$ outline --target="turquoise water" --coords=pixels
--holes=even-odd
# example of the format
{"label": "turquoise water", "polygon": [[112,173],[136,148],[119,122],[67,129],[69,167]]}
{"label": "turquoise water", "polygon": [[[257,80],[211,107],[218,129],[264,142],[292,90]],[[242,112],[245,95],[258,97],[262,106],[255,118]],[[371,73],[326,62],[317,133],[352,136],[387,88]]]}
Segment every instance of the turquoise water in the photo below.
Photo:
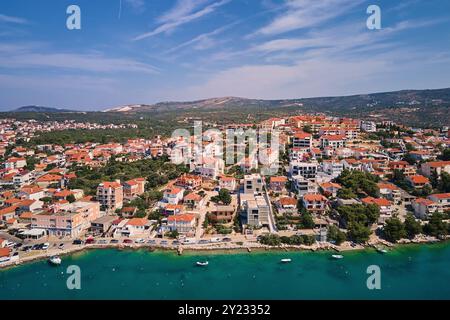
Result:
{"label": "turquoise water", "polygon": [[[329,252],[283,252],[208,254],[188,254],[181,256],[165,252],[102,250],[90,251],[65,257],[61,266],[53,267],[44,261],[36,262],[6,270],[0,271],[0,300],[7,299],[450,299],[450,246],[445,244],[402,247],[384,255],[371,251],[344,253],[345,258],[341,260],[331,260]],[[78,265],[81,269],[81,290],[68,290],[66,286],[66,268],[70,265]],[[381,269],[381,290],[368,290],[366,285],[367,275],[366,270],[369,265],[378,265]],[[209,267],[196,267],[194,262],[205,259],[209,260]],[[279,264],[281,258],[292,258],[292,264]]]}

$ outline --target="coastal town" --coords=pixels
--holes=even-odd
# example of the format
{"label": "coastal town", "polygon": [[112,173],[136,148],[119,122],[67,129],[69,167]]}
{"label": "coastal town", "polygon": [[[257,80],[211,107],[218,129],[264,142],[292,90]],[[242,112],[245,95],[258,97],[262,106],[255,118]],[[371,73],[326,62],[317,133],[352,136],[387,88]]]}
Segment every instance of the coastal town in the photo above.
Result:
{"label": "coastal town", "polygon": [[[4,119],[0,120],[0,268],[38,259],[44,259],[90,248],[140,248],[176,250],[180,255],[185,250],[263,250],[271,248],[344,251],[372,247],[384,253],[396,243],[415,243],[445,240],[449,235],[450,201],[450,128],[428,129],[408,127],[392,122],[332,117],[321,114],[301,114],[268,119],[258,123],[236,123],[214,126],[215,132],[206,131],[201,137],[157,136],[151,139],[136,138],[118,142],[109,141],[60,144],[34,144],[33,139],[42,133],[69,130],[90,130],[117,129],[138,126],[110,124]],[[264,135],[278,137],[277,145],[259,137],[234,140],[230,150],[238,150],[232,163],[224,160],[229,154],[217,146],[224,141],[216,133],[230,130],[244,132],[254,128]],[[266,172],[267,167],[276,168],[269,176]],[[255,143],[256,148],[249,148],[250,141]]]}

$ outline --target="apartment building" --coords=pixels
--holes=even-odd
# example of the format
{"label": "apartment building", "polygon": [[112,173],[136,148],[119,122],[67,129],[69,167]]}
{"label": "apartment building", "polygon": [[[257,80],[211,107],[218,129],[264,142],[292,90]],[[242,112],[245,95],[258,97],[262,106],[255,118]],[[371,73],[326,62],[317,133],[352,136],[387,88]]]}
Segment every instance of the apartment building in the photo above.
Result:
{"label": "apartment building", "polygon": [[123,207],[123,187],[120,183],[120,181],[116,181],[112,182],[104,182],[100,184],[97,188],[97,200],[104,209],[108,211],[114,211]]}
{"label": "apartment building", "polygon": [[243,213],[246,217],[248,225],[253,226],[261,226],[269,224],[270,205],[263,196],[256,195],[252,194],[241,194],[241,206]]}
{"label": "apartment building", "polygon": [[312,147],[312,141],[313,139],[311,134],[303,132],[295,133],[292,139],[293,144],[293,148],[297,148],[310,150]]}
{"label": "apartment building", "polygon": [[315,179],[318,169],[318,163],[316,162],[309,162],[292,161],[289,165],[289,172],[290,176],[295,176],[300,175],[304,177],[306,179]]}
{"label": "apartment building", "polygon": [[252,174],[250,175],[245,175],[244,178],[244,193],[247,194],[260,194],[263,190],[263,179],[260,174]]}
{"label": "apartment building", "polygon": [[187,233],[194,232],[196,223],[195,215],[191,214],[179,214],[177,215],[172,215],[167,218],[167,225],[171,231],[177,230],[180,233]]}
{"label": "apartment building", "polygon": [[141,195],[145,192],[145,186],[146,182],[145,178],[138,178],[130,180],[129,180],[123,183],[123,196],[125,200],[130,201]]}
{"label": "apartment building", "polygon": [[84,231],[90,228],[92,222],[100,217],[100,204],[96,202],[90,202],[78,201],[66,206],[62,209],[54,212],[44,212],[33,215],[31,219],[31,229],[44,229],[48,235],[59,236],[77,237]]}

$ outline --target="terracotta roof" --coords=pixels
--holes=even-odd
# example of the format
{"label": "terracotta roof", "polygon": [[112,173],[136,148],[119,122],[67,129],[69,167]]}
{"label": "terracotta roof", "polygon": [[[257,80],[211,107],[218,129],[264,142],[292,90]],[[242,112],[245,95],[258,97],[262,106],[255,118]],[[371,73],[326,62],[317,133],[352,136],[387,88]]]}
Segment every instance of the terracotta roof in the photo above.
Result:
{"label": "terracotta roof", "polygon": [[342,188],[340,184],[335,183],[331,182],[325,182],[320,185],[323,189],[330,188],[335,188],[340,189]]}
{"label": "terracotta roof", "polygon": [[424,206],[436,205],[436,203],[429,199],[422,198],[418,198],[413,201],[419,204],[426,205]]}
{"label": "terracotta roof", "polygon": [[194,220],[195,218],[195,216],[191,214],[181,214],[177,215],[169,216],[168,219],[169,222],[190,222]]}
{"label": "terracotta roof", "polygon": [[8,248],[0,248],[0,257],[9,257],[11,250]]}
{"label": "terracotta roof", "polygon": [[282,206],[292,205],[296,206],[297,204],[297,199],[289,197],[283,197],[282,199],[281,197],[279,201]]}
{"label": "terracotta roof", "polygon": [[117,182],[104,182],[98,186],[100,187],[107,188],[107,189],[110,188],[115,189],[121,187],[121,184]]}
{"label": "terracotta roof", "polygon": [[185,202],[187,200],[199,201],[203,198],[201,196],[195,193],[191,193],[184,197]]}
{"label": "terracotta roof", "polygon": [[410,176],[409,179],[415,184],[422,184],[429,183],[429,179],[421,175],[413,175],[415,176]]}
{"label": "terracotta roof", "polygon": [[328,199],[323,196],[324,195],[316,194],[305,194],[303,197],[304,200],[307,201],[325,201]]}
{"label": "terracotta roof", "polygon": [[428,197],[433,197],[439,199],[446,199],[450,198],[450,193],[443,193],[439,194],[433,194]]}
{"label": "terracotta roof", "polygon": [[427,165],[434,168],[448,166],[450,166],[450,161],[436,161],[432,162],[427,162],[422,165]]}
{"label": "terracotta roof", "polygon": [[272,176],[274,177],[270,177],[270,183],[285,183],[287,181],[287,177],[283,176]]}
{"label": "terracotta roof", "polygon": [[131,218],[126,224],[126,225],[137,226],[145,226],[148,222],[149,221],[145,218]]}
{"label": "terracotta roof", "polygon": [[62,178],[61,177],[60,175],[52,174],[47,174],[43,176],[38,178],[36,181],[39,182],[47,182],[58,181]]}
{"label": "terracotta roof", "polygon": [[366,204],[376,204],[376,205],[381,207],[382,206],[390,206],[391,204],[392,203],[388,200],[383,198],[378,198],[369,197],[362,199],[362,202]]}

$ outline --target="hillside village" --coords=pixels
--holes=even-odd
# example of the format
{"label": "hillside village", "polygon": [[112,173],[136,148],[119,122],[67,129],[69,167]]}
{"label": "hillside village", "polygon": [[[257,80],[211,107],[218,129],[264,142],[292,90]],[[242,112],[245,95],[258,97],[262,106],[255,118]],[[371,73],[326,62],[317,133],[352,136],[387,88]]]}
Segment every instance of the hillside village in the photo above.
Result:
{"label": "hillside village", "polygon": [[[130,139],[123,143],[105,143],[93,142],[61,145],[55,144],[35,145],[26,143],[43,131],[103,129],[100,125],[83,123],[0,120],[0,264],[15,263],[41,255],[85,246],[148,246],[181,249],[283,247],[346,250],[369,245],[377,246],[401,242],[437,241],[448,237],[450,212],[450,170],[449,127],[434,130],[406,127],[387,121],[375,122],[313,114],[272,118],[257,124],[230,124],[222,126],[222,130],[255,128],[268,135],[279,134],[280,150],[258,139],[256,150],[246,150],[247,139],[233,146],[234,150],[245,150],[232,165],[226,163],[224,153],[217,148],[217,138],[214,134],[202,136],[200,156],[191,156],[195,146],[193,139],[157,136],[152,139]],[[276,165],[278,173],[268,176],[261,174],[260,154],[264,150],[269,162]]]}

